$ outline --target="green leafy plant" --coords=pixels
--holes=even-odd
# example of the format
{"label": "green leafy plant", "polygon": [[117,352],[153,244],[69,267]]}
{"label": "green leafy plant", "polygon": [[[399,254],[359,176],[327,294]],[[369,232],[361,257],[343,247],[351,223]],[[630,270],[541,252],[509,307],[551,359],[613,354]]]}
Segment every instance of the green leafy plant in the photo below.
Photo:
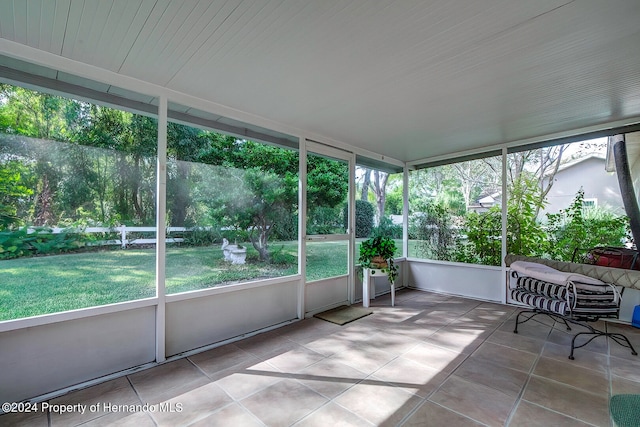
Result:
{"label": "green leafy plant", "polygon": [[580,189],[569,207],[556,214],[547,214],[548,222],[548,229],[547,252],[552,259],[571,261],[576,250],[586,250],[599,246],[606,246],[621,247],[627,233],[628,217],[618,216],[606,211],[595,209],[584,210],[584,190]]}
{"label": "green leafy plant", "polygon": [[[362,268],[381,268],[382,271],[388,274],[389,281],[393,283],[397,276],[397,272],[398,268],[395,264],[393,258],[397,248],[394,240],[390,238],[381,236],[376,236],[361,243],[358,260]],[[387,265],[382,267],[376,263],[375,258],[380,257]]]}

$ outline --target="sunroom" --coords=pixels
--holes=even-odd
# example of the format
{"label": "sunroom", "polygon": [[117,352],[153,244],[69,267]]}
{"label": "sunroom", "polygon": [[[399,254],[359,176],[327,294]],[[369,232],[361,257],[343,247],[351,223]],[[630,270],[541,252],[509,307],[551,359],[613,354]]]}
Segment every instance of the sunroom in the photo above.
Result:
{"label": "sunroom", "polygon": [[[236,0],[183,2],[170,0],[14,2],[0,2],[0,402],[9,402],[0,424],[61,425],[128,423],[135,425],[330,425],[412,425],[416,424],[527,425],[535,413],[542,424],[609,425],[608,402],[612,394],[640,393],[640,361],[605,338],[581,349],[575,361],[566,360],[567,335],[552,323],[538,323],[516,336],[511,333],[517,306],[508,299],[507,253],[578,263],[595,246],[634,246],[629,204],[637,203],[640,174],[640,5],[637,1],[445,2]],[[396,242],[397,296],[392,307],[389,279],[379,276],[366,291],[358,258],[361,242],[378,234]],[[607,325],[624,330],[638,348],[640,333],[629,326],[640,292],[629,287],[624,292],[618,320]],[[374,313],[341,327],[313,317],[340,306],[367,306]],[[630,176],[616,169],[614,146],[623,144]]]}

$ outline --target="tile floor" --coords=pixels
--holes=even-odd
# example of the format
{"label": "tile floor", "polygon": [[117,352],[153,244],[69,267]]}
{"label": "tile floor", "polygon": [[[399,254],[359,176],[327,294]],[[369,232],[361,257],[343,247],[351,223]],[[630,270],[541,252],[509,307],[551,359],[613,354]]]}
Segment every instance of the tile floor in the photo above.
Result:
{"label": "tile floor", "polygon": [[[611,348],[603,337],[576,351],[575,361],[568,360],[570,337],[561,326],[543,317],[520,326],[518,335],[513,333],[515,308],[496,304],[411,290],[400,290],[395,308],[389,307],[389,297],[378,298],[372,303],[373,314],[343,327],[312,318],[269,332],[59,397],[47,403],[96,405],[100,411],[59,415],[52,413],[31,417],[12,414],[0,416],[0,425],[59,426],[188,426],[365,426],[392,425],[415,426],[609,426],[608,401],[611,394],[640,392],[640,358],[614,343]],[[608,326],[623,328],[636,347],[640,350],[640,330],[622,326]],[[155,411],[128,412],[129,405],[160,404]]]}

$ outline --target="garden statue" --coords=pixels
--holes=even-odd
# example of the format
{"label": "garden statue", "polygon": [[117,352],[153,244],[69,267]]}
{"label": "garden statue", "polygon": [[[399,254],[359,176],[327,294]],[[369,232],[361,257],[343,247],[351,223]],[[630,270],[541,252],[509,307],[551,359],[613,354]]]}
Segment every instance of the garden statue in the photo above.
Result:
{"label": "garden statue", "polygon": [[230,245],[228,240],[225,238],[223,238],[223,243],[221,248],[223,252],[225,261],[229,261],[233,264],[245,264],[246,258],[246,247],[239,245]]}

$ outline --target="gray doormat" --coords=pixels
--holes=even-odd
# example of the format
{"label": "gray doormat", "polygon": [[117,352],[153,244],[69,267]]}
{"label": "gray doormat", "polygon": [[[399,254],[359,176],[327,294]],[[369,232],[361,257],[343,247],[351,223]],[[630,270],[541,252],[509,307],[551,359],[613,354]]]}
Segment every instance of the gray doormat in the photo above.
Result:
{"label": "gray doormat", "polygon": [[370,310],[362,307],[344,305],[333,309],[313,315],[314,317],[340,325],[343,325],[374,313]]}

